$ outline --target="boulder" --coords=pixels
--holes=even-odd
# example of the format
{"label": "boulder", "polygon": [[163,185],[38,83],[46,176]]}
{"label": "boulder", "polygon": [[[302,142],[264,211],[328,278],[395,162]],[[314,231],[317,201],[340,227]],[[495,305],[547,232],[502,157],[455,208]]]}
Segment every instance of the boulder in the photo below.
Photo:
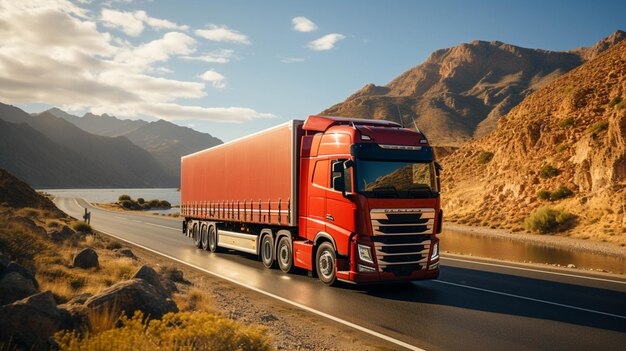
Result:
{"label": "boulder", "polygon": [[51,233],[51,239],[56,242],[65,241],[69,239],[77,239],[78,235],[74,230],[69,227],[64,225],[62,229]]}
{"label": "boulder", "polygon": [[135,260],[139,259],[137,257],[130,248],[121,248],[112,250],[121,256],[130,258]]}
{"label": "boulder", "polygon": [[34,287],[38,289],[39,287],[37,280],[36,280],[34,275],[31,271],[26,268],[15,262],[10,262],[2,273],[2,275],[6,275],[12,272],[14,272],[18,273],[24,277],[25,278],[31,281],[34,286]]}
{"label": "boulder", "polygon": [[79,330],[77,331],[85,330],[89,323],[89,310],[82,304],[75,304],[65,303],[67,304],[58,305],[59,312],[61,316],[61,329],[66,330]]}
{"label": "boulder", "polygon": [[89,293],[82,293],[80,294],[75,296],[69,300],[66,304],[67,305],[73,305],[77,304],[81,305],[85,303],[89,298],[93,296],[93,294]]}
{"label": "boulder", "polygon": [[89,248],[85,248],[77,254],[74,260],[73,266],[85,269],[91,268],[99,266],[98,255],[95,250]]}
{"label": "boulder", "polygon": [[98,294],[93,296],[86,301],[85,305],[89,310],[102,311],[124,312],[129,317],[133,315],[135,311],[139,310],[151,318],[160,318],[166,313],[179,311],[176,305],[171,299],[163,297],[150,283],[143,279],[134,279],[118,283],[112,286]]}
{"label": "boulder", "polygon": [[17,272],[10,272],[4,275],[0,281],[0,305],[8,304],[20,300],[37,292],[37,289],[32,282],[32,281],[26,278]]}
{"label": "boulder", "polygon": [[36,350],[48,350],[48,338],[60,329],[62,322],[62,316],[57,307],[52,294],[49,290],[31,296],[25,299],[6,305],[0,307],[0,340],[11,340],[12,345],[17,349]]}
{"label": "boulder", "polygon": [[155,288],[156,291],[163,296],[168,296],[168,292],[164,287],[161,282],[162,278],[153,268],[148,265],[142,265],[138,270],[133,276],[132,278],[142,279],[146,281]]}

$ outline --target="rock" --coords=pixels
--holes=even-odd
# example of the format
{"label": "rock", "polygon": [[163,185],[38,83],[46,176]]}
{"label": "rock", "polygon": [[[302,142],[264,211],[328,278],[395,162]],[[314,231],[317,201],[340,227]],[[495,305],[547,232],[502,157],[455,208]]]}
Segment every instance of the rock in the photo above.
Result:
{"label": "rock", "polygon": [[184,279],[183,273],[180,269],[173,267],[168,267],[164,269],[163,268],[162,272],[166,278],[174,282],[183,283],[188,284],[189,282],[188,281]]}
{"label": "rock", "polygon": [[72,304],[68,303],[57,306],[61,315],[61,329],[66,330],[84,330],[89,324],[89,309],[82,304],[76,303]]}
{"label": "rock", "polygon": [[11,340],[11,342],[16,349],[39,350],[48,350],[48,338],[61,328],[62,320],[62,316],[57,307],[52,294],[49,290],[31,296],[25,299],[0,307],[0,340]]}
{"label": "rock", "polygon": [[127,316],[132,316],[138,309],[151,318],[160,318],[166,313],[179,311],[176,304],[170,299],[164,297],[150,284],[145,279],[133,279],[118,283],[112,286],[100,293],[91,297],[85,302],[85,306],[90,310],[102,311],[113,310],[114,313],[124,311]]}
{"label": "rock", "polygon": [[77,237],[78,236],[76,232],[72,229],[67,226],[63,226],[62,230],[52,232],[51,235],[52,240],[56,242],[60,241],[64,241],[69,239],[73,239]]}
{"label": "rock", "polygon": [[568,264],[567,267],[568,268],[576,268],[576,265],[572,264]]}
{"label": "rock", "polygon": [[122,256],[130,258],[135,260],[139,259],[137,257],[130,248],[122,248],[118,249],[112,250]]}
{"label": "rock", "polygon": [[89,248],[85,248],[77,254],[75,258],[73,263],[74,267],[79,267],[85,269],[89,268],[98,267],[99,265],[98,259],[98,255],[95,250]]}
{"label": "rock", "polygon": [[72,305],[79,304],[81,305],[85,303],[89,298],[93,296],[93,294],[89,293],[83,293],[75,296],[66,303],[66,305]]}
{"label": "rock", "polygon": [[10,259],[2,253],[0,251],[0,273],[1,275],[8,265],[10,261]]}
{"label": "rock", "polygon": [[276,321],[279,319],[276,316],[270,313],[266,313],[260,317],[261,321],[265,322],[269,322]]}
{"label": "rock", "polygon": [[37,280],[36,280],[34,275],[31,271],[26,268],[15,262],[10,262],[5,269],[2,274],[5,275],[14,272],[18,273],[33,283],[34,287],[38,289],[39,287]]}
{"label": "rock", "polygon": [[163,296],[168,296],[168,292],[164,287],[161,282],[162,277],[151,267],[148,265],[142,265],[139,269],[133,276],[133,278],[142,279],[146,281],[155,288],[156,291]]}
{"label": "rock", "polygon": [[32,281],[17,272],[10,272],[4,275],[0,281],[0,305],[5,305],[20,300],[37,292],[37,289],[32,282]]}

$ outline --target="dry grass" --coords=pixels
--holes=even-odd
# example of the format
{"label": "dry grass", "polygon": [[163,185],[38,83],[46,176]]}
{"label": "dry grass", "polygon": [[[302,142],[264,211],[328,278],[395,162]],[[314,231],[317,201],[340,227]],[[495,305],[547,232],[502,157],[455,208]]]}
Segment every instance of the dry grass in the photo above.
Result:
{"label": "dry grass", "polygon": [[211,304],[211,296],[207,293],[199,289],[195,288],[190,288],[186,294],[174,294],[173,299],[181,311],[186,312],[200,311],[201,312],[216,313],[215,307]]}

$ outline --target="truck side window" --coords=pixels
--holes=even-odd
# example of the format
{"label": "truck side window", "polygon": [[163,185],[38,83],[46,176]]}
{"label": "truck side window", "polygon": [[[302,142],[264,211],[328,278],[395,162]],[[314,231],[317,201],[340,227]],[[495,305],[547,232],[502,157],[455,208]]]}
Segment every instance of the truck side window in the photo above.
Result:
{"label": "truck side window", "polygon": [[312,179],[313,183],[324,188],[328,188],[328,180],[326,176],[328,171],[328,165],[329,161],[327,160],[316,161]]}
{"label": "truck side window", "polygon": [[[351,173],[350,168],[346,169],[343,169],[343,163],[348,159],[340,159],[332,161],[330,171],[330,179],[331,189],[333,184],[333,180],[337,177],[343,177],[344,181],[343,184],[346,191],[351,192]],[[339,171],[335,170],[338,168],[342,170]],[[334,189],[339,190],[340,189]]]}

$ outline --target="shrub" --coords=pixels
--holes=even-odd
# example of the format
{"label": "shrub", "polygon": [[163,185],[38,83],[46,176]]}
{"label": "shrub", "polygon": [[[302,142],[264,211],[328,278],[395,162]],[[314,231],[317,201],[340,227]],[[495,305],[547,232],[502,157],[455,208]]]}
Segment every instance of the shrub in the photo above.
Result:
{"label": "shrub", "polygon": [[149,207],[151,208],[155,208],[159,207],[160,201],[156,199],[153,199],[148,202]]}
{"label": "shrub", "polygon": [[123,194],[118,197],[118,201],[121,202],[126,201],[130,201],[132,200],[130,196],[129,195]]}
{"label": "shrub", "polygon": [[570,127],[570,126],[574,125],[574,119],[571,117],[569,117],[559,122],[559,127],[564,128]]}
{"label": "shrub", "polygon": [[552,201],[557,200],[558,200],[569,197],[573,194],[571,190],[564,186],[560,186],[559,188],[550,194],[550,198]]}
{"label": "shrub", "polygon": [[92,231],[92,229],[89,224],[82,222],[77,222],[72,226],[75,231],[85,233],[91,233]]}
{"label": "shrub", "polygon": [[145,199],[143,198],[139,198],[136,200],[138,204],[143,204],[145,203]]}
{"label": "shrub", "polygon": [[524,221],[525,227],[528,230],[541,233],[546,233],[557,232],[569,229],[574,225],[575,220],[575,216],[565,211],[553,209],[549,207],[541,207],[532,212]]}
{"label": "shrub", "polygon": [[484,151],[480,153],[478,157],[478,162],[481,164],[485,164],[491,161],[494,155],[494,153],[492,152]]}
{"label": "shrub", "polygon": [[623,102],[623,98],[619,96],[615,96],[617,97],[612,98],[608,104],[608,107],[611,108]]}
{"label": "shrub", "polygon": [[603,131],[608,129],[608,121],[601,121],[594,124],[590,127],[588,128],[588,132],[590,132],[593,134],[597,134]]}
{"label": "shrub", "polygon": [[551,192],[547,190],[543,189],[537,193],[538,198],[542,200],[550,200],[551,198]]}
{"label": "shrub", "polygon": [[167,209],[171,208],[171,204],[167,201],[165,200],[161,200],[158,207],[163,208],[167,208]]}
{"label": "shrub", "polygon": [[551,178],[560,174],[560,171],[556,168],[554,167],[550,164],[545,164],[540,170],[540,176],[545,179]]}
{"label": "shrub", "polygon": [[217,315],[204,312],[190,312],[168,313],[160,320],[147,320],[141,312],[136,312],[132,318],[120,317],[117,327],[97,333],[87,333],[81,337],[77,332],[63,331],[55,334],[55,340],[62,351],[85,350],[113,350],[128,349],[130,344],[134,350],[235,350],[248,351],[257,350],[264,351],[273,349],[270,338],[266,334],[263,328],[252,326],[246,327],[235,321]]}
{"label": "shrub", "polygon": [[120,203],[122,207],[133,210],[138,208],[137,203],[131,200],[125,200]]}

